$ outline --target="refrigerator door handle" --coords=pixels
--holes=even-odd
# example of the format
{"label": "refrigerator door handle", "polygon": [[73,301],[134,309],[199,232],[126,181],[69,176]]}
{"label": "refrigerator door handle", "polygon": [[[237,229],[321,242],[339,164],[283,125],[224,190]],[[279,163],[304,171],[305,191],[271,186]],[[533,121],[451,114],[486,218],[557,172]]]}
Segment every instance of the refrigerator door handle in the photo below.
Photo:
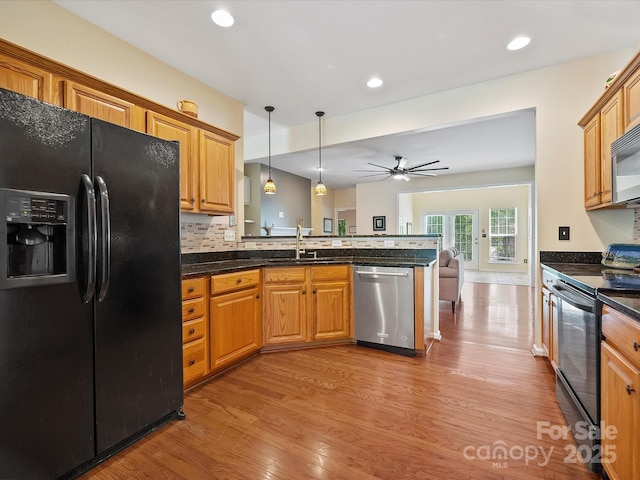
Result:
{"label": "refrigerator door handle", "polygon": [[100,275],[100,282],[98,288],[97,301],[103,301],[108,291],[110,275],[111,239],[109,196],[106,183],[102,177],[96,175],[96,182],[99,198],[101,229],[101,252]]}
{"label": "refrigerator door handle", "polygon": [[87,278],[86,289],[82,297],[83,303],[88,303],[95,293],[96,279],[96,256],[97,240],[96,217],[96,202],[95,191],[92,182],[88,175],[84,174],[81,177],[81,181],[84,187],[85,191],[87,206],[87,233],[88,243],[86,268]]}

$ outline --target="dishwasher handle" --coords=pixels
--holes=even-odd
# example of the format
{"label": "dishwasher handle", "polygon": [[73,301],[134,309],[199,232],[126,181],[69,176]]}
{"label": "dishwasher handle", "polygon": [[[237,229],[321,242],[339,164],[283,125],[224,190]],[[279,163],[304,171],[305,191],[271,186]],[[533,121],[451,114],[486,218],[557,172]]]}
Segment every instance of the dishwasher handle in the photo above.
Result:
{"label": "dishwasher handle", "polygon": [[368,276],[380,276],[401,277],[407,277],[410,275],[406,272],[401,272],[397,273],[391,272],[380,272],[360,271],[356,271],[355,273],[359,275]]}

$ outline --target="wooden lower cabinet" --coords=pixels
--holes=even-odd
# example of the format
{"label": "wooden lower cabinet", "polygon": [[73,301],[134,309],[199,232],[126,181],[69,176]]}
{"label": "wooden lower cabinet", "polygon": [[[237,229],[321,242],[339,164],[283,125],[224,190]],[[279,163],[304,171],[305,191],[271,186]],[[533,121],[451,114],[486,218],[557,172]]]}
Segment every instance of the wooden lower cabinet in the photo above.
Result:
{"label": "wooden lower cabinet", "polygon": [[207,328],[208,315],[206,298],[208,294],[208,285],[206,276],[192,279],[183,279],[182,284],[182,329],[183,335],[182,339],[183,345],[183,382],[185,389],[198,382],[208,373],[207,350]]}
{"label": "wooden lower cabinet", "polygon": [[601,441],[602,447],[602,464],[610,480],[623,480],[640,478],[640,439],[638,435],[640,428],[640,402],[638,389],[640,389],[640,352],[635,349],[640,342],[640,323],[605,305],[603,309],[602,330],[605,339],[601,345],[601,417],[603,428]]}
{"label": "wooden lower cabinet", "polygon": [[558,335],[557,312],[557,304],[555,294],[547,287],[555,282],[554,278],[547,272],[542,270],[542,288],[541,292],[542,314],[542,346],[546,351],[549,360],[555,371],[558,366]]}
{"label": "wooden lower cabinet", "polygon": [[291,267],[272,267],[265,269],[264,344],[269,345],[303,343],[327,340],[342,340],[352,338],[353,333],[351,309],[352,301],[351,267],[347,265],[329,265],[331,266]]}
{"label": "wooden lower cabinet", "polygon": [[260,288],[260,269],[235,273],[218,275],[211,277],[210,319],[209,341],[210,345],[210,371],[218,371],[235,363],[240,360],[257,352],[262,346],[262,302]]}

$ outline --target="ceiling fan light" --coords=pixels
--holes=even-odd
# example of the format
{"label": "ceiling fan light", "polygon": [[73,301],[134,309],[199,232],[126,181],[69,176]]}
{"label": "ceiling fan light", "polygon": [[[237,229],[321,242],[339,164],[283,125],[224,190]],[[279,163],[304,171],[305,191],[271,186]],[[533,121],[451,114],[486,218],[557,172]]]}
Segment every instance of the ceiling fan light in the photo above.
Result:
{"label": "ceiling fan light", "polygon": [[393,178],[398,180],[403,179],[404,179],[405,175],[404,174],[400,172],[395,172],[397,173],[393,173],[392,176]]}
{"label": "ceiling fan light", "polygon": [[264,186],[264,193],[267,194],[275,194],[276,192],[276,188],[275,184],[271,178],[269,177],[267,181]]}
{"label": "ceiling fan light", "polygon": [[320,181],[316,184],[315,189],[315,195],[319,196],[323,196],[327,194],[327,189],[325,185]]}

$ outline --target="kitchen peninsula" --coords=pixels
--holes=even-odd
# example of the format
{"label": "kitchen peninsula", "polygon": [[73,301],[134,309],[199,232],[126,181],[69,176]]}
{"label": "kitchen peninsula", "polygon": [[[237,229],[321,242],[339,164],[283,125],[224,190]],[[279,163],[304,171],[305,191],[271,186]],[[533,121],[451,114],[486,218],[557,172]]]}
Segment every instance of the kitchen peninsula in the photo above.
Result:
{"label": "kitchen peninsula", "polygon": [[[299,260],[295,258],[295,239],[288,237],[249,237],[238,243],[238,249],[233,251],[186,253],[182,254],[183,300],[183,340],[185,389],[257,354],[282,350],[355,343],[354,330],[353,265],[364,265],[411,268],[414,276],[414,298],[415,354],[424,355],[434,338],[439,338],[436,236],[401,236],[305,237]],[[329,248],[339,241],[341,248]],[[405,248],[410,242],[414,248]],[[389,247],[379,248],[386,243]]]}

